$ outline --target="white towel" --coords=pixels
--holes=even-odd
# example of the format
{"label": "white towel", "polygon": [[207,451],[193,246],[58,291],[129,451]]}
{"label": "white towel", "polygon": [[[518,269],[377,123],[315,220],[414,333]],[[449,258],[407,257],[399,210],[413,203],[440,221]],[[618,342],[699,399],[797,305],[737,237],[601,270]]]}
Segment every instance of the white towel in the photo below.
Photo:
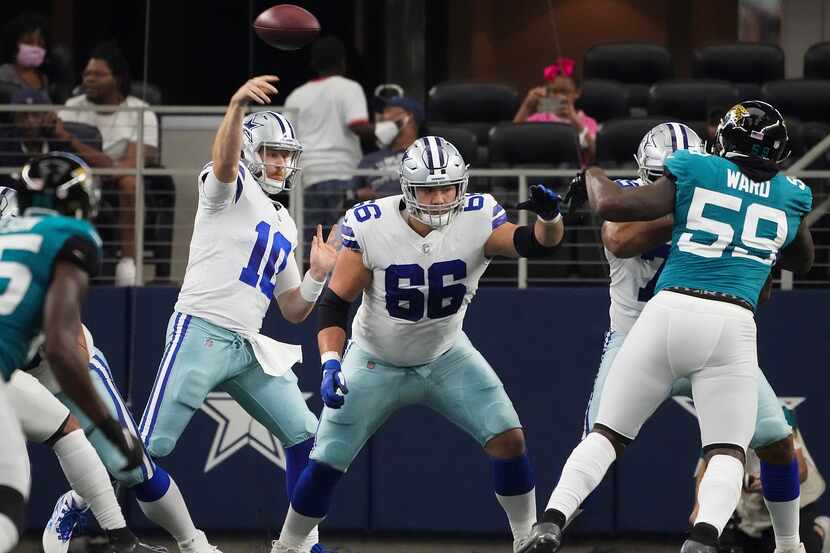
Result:
{"label": "white towel", "polygon": [[294,365],[302,362],[302,346],[295,344],[290,344],[277,341],[258,333],[245,336],[252,346],[253,352],[266,374],[277,377],[282,375],[291,370]]}

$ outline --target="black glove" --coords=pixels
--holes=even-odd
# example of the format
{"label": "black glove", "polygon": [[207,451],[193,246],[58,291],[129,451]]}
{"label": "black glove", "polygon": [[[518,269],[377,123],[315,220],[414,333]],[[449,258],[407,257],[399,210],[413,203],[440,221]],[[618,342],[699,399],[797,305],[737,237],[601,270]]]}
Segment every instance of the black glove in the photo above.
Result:
{"label": "black glove", "polygon": [[563,201],[563,210],[565,214],[572,214],[586,202],[588,197],[584,170],[580,170],[573,179],[572,179]]}
{"label": "black glove", "polygon": [[529,187],[530,199],[518,204],[516,209],[532,211],[545,220],[550,221],[556,218],[560,213],[559,205],[562,199],[557,193],[542,185],[533,185]]}
{"label": "black glove", "polygon": [[131,432],[122,426],[113,418],[109,417],[97,425],[106,438],[126,457],[126,463],[122,470],[127,471],[131,470],[137,467],[142,463],[144,455],[143,443]]}

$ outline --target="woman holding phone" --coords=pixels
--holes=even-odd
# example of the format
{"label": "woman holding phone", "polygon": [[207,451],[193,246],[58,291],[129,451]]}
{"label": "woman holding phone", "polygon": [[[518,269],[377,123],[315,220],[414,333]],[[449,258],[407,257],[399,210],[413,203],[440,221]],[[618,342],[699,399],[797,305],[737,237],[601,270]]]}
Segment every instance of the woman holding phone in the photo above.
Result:
{"label": "woman holding phone", "polygon": [[571,58],[558,58],[556,62],[544,68],[545,85],[531,89],[514,117],[514,123],[535,122],[563,122],[574,126],[579,136],[583,165],[593,160],[595,152],[595,139],[599,124],[591,117],[575,107],[575,102],[580,95],[579,83],[574,75],[575,63]]}

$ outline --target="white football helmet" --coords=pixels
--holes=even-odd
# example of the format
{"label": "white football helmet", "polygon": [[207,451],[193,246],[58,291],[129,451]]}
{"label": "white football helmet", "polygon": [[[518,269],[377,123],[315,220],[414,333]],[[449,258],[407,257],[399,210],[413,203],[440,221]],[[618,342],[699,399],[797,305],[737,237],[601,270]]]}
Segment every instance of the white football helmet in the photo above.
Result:
{"label": "white football helmet", "polygon": [[[404,199],[407,209],[414,218],[432,228],[437,228],[449,225],[463,207],[464,197],[468,183],[468,167],[456,147],[442,137],[428,136],[417,140],[406,150],[399,167],[400,181]],[[450,202],[441,204],[430,204],[419,201],[416,189],[422,187],[441,187],[456,184],[456,198]]]}
{"label": "white football helmet", "polygon": [[[261,111],[247,115],[243,121],[243,161],[266,194],[272,195],[290,189],[292,177],[300,171],[299,161],[303,148],[291,123],[281,114],[271,111]],[[264,154],[266,149],[286,151],[290,153],[283,168],[283,180],[268,178]]]}
{"label": "white football helmet", "polygon": [[703,142],[691,127],[674,121],[657,125],[647,132],[640,142],[635,158],[640,179],[645,184],[651,184],[664,173],[664,164],[665,158],[678,149],[686,149],[700,152],[704,152]]}

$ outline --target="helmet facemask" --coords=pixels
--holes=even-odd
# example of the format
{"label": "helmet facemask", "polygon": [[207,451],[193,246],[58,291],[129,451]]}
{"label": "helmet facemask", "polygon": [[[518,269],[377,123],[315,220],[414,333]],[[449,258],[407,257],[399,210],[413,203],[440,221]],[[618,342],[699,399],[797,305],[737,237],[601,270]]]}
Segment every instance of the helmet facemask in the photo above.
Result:
{"label": "helmet facemask", "polygon": [[[292,179],[300,170],[299,161],[303,146],[297,139],[292,125],[282,114],[269,111],[251,113],[243,120],[243,161],[256,181],[267,195],[271,196],[291,189]],[[286,151],[283,164],[272,161],[272,151]],[[279,179],[268,175],[270,167],[272,175],[278,167]]]}
{"label": "helmet facemask", "polygon": [[[449,225],[463,208],[464,198],[468,183],[468,178],[466,174],[462,179],[454,181],[424,182],[416,182],[410,181],[403,177],[401,179],[401,186],[405,204],[410,215],[420,222],[434,229]],[[418,189],[447,187],[448,186],[455,186],[456,194],[455,198],[450,202],[439,204],[426,203],[418,200]]]}

